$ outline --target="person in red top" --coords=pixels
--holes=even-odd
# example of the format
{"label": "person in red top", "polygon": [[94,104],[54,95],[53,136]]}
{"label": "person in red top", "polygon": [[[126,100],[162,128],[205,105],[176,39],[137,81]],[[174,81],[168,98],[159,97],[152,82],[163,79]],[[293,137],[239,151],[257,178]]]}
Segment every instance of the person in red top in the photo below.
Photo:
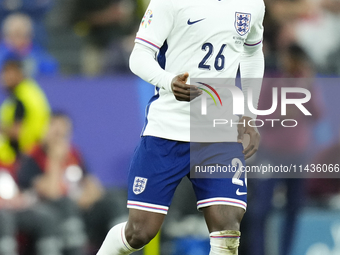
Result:
{"label": "person in red top", "polygon": [[[76,205],[67,195],[85,173],[78,157],[71,148],[70,141],[71,124],[68,118],[58,114],[54,114],[51,119],[47,133],[42,143],[37,145],[28,156],[23,157],[18,173],[18,181],[19,185],[22,190],[30,190],[36,194],[38,199],[45,204],[55,212],[55,219],[58,223],[58,229],[62,246],[63,252],[68,255],[80,255],[84,253],[86,239],[85,232],[85,227],[81,218],[81,214]],[[71,175],[71,179],[66,177]]]}
{"label": "person in red top", "polygon": [[70,119],[65,115],[61,113],[55,113],[52,117],[47,135],[42,143],[35,146],[31,153],[26,157],[19,172],[19,182],[21,187],[25,189],[33,187],[42,198],[47,199],[52,199],[70,195],[73,196],[73,193],[80,184],[80,181],[87,178],[87,172],[84,164],[79,152],[77,150],[70,142],[72,125]]}
{"label": "person in red top", "polygon": [[[117,193],[113,196],[106,192],[97,179],[87,171],[83,160],[79,152],[71,142],[72,128],[72,122],[66,113],[58,112],[52,113],[49,129],[42,143],[37,145],[30,154],[23,161],[18,173],[18,178],[19,184],[22,189],[33,189],[42,201],[46,201],[52,207],[59,212],[61,231],[64,242],[64,249],[76,252],[68,254],[81,254],[84,243],[84,236],[85,230],[81,226],[85,226],[94,249],[101,244],[116,217],[121,216],[122,213],[117,205],[116,201]],[[72,243],[68,242],[71,240],[75,241]]]}

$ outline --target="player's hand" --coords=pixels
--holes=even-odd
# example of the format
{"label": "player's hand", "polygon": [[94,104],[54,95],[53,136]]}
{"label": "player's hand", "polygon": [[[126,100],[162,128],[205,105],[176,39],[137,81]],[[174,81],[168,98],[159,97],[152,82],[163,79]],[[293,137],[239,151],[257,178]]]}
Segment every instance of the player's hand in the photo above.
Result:
{"label": "player's hand", "polygon": [[175,77],[172,81],[171,86],[173,93],[175,97],[178,101],[185,101],[189,102],[202,94],[202,91],[195,86],[186,84],[189,75],[188,73],[184,73]]}
{"label": "player's hand", "polygon": [[[246,160],[256,153],[259,147],[260,141],[260,135],[257,128],[249,126],[248,121],[252,119],[249,117],[245,117],[245,116],[241,118],[240,123],[239,125],[238,123],[238,138],[237,138],[239,143],[242,143],[244,139],[244,134],[248,134],[250,139],[248,145],[243,151]],[[243,122],[245,122],[245,125],[243,125]]]}

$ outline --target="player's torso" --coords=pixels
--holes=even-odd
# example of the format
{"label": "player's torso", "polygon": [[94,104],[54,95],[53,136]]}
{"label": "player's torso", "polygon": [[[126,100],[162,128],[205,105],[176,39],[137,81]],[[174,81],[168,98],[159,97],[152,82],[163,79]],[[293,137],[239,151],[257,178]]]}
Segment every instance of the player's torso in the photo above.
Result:
{"label": "player's torso", "polygon": [[251,1],[227,0],[173,0],[175,11],[175,19],[172,30],[167,39],[168,49],[166,53],[166,70],[175,73],[179,73],[188,71],[191,77],[196,77],[214,78],[216,77],[231,78],[235,77],[237,70],[240,56],[243,50],[243,44],[249,32],[251,24],[251,19],[257,9]]}
{"label": "player's torso", "polygon": [[[239,64],[244,45],[252,24],[252,19],[259,14],[261,0],[170,0],[173,4],[174,12],[174,17],[173,26],[166,40],[167,48],[165,55],[166,62],[165,66],[165,70],[174,74],[189,73],[188,84],[192,78],[235,78]],[[147,119],[149,120],[143,135],[152,135],[180,141],[190,141],[190,103],[177,101],[173,94],[164,90],[160,90],[158,99],[152,102]],[[232,129],[230,141],[234,141],[236,131]]]}

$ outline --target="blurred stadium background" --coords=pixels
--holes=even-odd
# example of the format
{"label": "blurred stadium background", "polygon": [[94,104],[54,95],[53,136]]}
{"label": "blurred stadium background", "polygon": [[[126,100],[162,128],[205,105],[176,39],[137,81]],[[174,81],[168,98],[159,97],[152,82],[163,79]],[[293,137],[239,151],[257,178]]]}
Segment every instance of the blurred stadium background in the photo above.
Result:
{"label": "blurred stadium background", "polygon": [[[1,68],[13,56],[19,56],[23,61],[23,72],[39,84],[46,96],[52,111],[60,111],[67,114],[72,120],[73,131],[72,142],[80,152],[86,165],[86,175],[93,177],[99,195],[84,206],[74,199],[80,208],[79,218],[84,222],[84,233],[86,241],[82,243],[82,254],[94,254],[109,226],[126,218],[125,193],[129,162],[140,135],[144,120],[144,109],[153,92],[153,88],[132,74],[128,67],[128,59],[134,43],[134,37],[149,0],[0,0],[0,17],[1,27],[0,60]],[[264,51],[266,59],[266,77],[317,78],[312,95],[318,98],[314,105],[320,109],[318,118],[306,124],[305,134],[310,132],[310,136],[295,138],[297,146],[301,146],[301,156],[306,163],[318,162],[340,164],[340,102],[338,98],[340,91],[340,0],[265,0],[267,11],[265,19]],[[305,180],[297,184],[288,182],[269,184],[267,196],[257,190],[257,186],[261,184],[261,180],[250,179],[248,183],[250,192],[248,212],[243,224],[240,255],[331,255],[340,254],[340,180]],[[193,255],[208,254],[209,241],[205,238],[207,231],[201,215],[196,211],[194,195],[188,182],[184,180],[176,193],[173,206],[161,232],[161,253],[151,250],[149,254],[167,254]],[[9,173],[21,188],[17,172],[25,171],[22,166],[21,155],[29,152],[19,150],[16,160],[0,160],[0,210],[16,216],[16,211],[25,211],[29,206],[18,205],[15,198],[20,192],[8,192],[11,187],[5,173]],[[15,235],[21,254],[37,254],[29,234],[17,227]],[[4,251],[9,244],[1,239],[7,237],[0,217],[0,253]],[[0,91],[0,104],[9,96],[3,87]],[[290,158],[274,151],[274,158],[284,161]],[[97,224],[106,224],[93,233],[89,229]],[[259,212],[257,204],[263,200],[269,201]],[[69,188],[68,196],[77,197],[73,189]],[[286,214],[290,221],[284,223],[288,229],[281,226]],[[23,189],[24,193],[34,191],[34,187]],[[0,129],[2,139],[7,135],[4,129]],[[108,216],[108,207],[117,209]],[[299,198],[292,202],[290,197],[295,195]],[[91,214],[92,207],[98,208],[95,213]],[[256,157],[248,164],[256,164]],[[264,249],[260,244],[264,235]],[[264,145],[270,150],[270,142]],[[90,238],[98,233],[94,241]],[[106,217],[108,221],[97,220]],[[254,230],[251,225],[259,227]]]}

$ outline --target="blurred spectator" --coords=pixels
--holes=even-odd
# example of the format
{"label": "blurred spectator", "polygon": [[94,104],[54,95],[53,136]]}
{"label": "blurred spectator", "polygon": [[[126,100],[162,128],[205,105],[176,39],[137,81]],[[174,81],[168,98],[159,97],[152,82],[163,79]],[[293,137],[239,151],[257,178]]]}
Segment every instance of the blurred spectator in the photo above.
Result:
{"label": "blurred spectator", "polygon": [[0,24],[2,24],[4,20],[11,14],[20,12],[29,16],[33,21],[33,23],[35,34],[34,42],[40,45],[46,45],[46,34],[44,21],[45,15],[51,8],[53,6],[54,0],[0,0]]}
{"label": "blurred spectator", "polygon": [[13,164],[22,152],[26,153],[30,151],[35,144],[41,140],[48,126],[50,111],[48,102],[43,92],[35,81],[25,76],[23,69],[23,64],[20,58],[16,56],[10,56],[5,61],[1,71],[2,86],[8,94],[7,98],[1,106],[0,111],[0,161],[8,165]]}
{"label": "blurred spectator", "polygon": [[321,4],[324,9],[327,10],[332,13],[339,14],[340,14],[340,2],[336,0],[325,0],[321,1]]}
{"label": "blurred spectator", "polygon": [[57,73],[58,65],[55,59],[51,56],[40,46],[33,41],[34,33],[32,21],[29,17],[23,14],[12,14],[5,19],[2,26],[2,40],[0,44],[0,67],[1,67],[9,54],[14,54],[19,56],[23,59],[24,69],[25,73],[30,76],[45,75]]}
{"label": "blurred spectator", "polygon": [[[97,179],[89,174],[79,153],[76,148],[72,145],[71,140],[72,124],[70,118],[66,115],[62,113],[54,113],[51,119],[49,130],[43,142],[36,147],[29,156],[23,160],[21,167],[18,174],[19,178],[20,187],[24,189],[34,189],[42,199],[55,203],[57,201],[67,201],[78,207],[83,214],[83,218],[87,226],[89,236],[93,246],[99,246],[104,239],[107,232],[121,214],[121,207],[116,203],[117,199],[114,195],[104,192],[103,188]],[[70,228],[69,222],[64,221],[63,226]],[[65,208],[60,207],[55,209],[62,212]]]}
{"label": "blurred spectator", "polygon": [[57,223],[53,216],[55,212],[41,203],[35,203],[34,197],[20,192],[16,182],[15,168],[1,167],[0,165],[0,255],[18,255],[19,253],[17,238],[18,233],[23,234],[31,241],[34,241],[35,245],[34,253],[31,250],[31,254],[44,255],[61,255],[61,251],[59,245],[59,240],[57,232]]}
{"label": "blurred spectator", "polygon": [[278,57],[276,53],[293,43],[299,43],[308,54],[316,66],[318,72],[335,74],[340,72],[340,34],[336,32],[340,24],[339,0],[297,0],[293,1],[277,0],[265,0],[266,4],[266,16],[264,24],[266,29],[264,34],[265,42],[264,48],[267,61],[267,67],[271,68],[275,67],[275,61]]}
{"label": "blurred spectator", "polygon": [[[312,114],[312,116],[306,116],[298,109],[293,105],[287,105],[287,113],[284,117],[277,110],[269,116],[265,116],[265,119],[293,119],[298,122],[298,126],[289,128],[278,125],[271,127],[271,125],[264,126],[260,131],[262,136],[260,149],[257,154],[257,160],[256,165],[267,165],[276,166],[303,165],[307,162],[309,150],[312,139],[312,132],[313,126],[320,117],[322,105],[318,99],[318,95],[313,85],[313,68],[305,52],[298,45],[290,45],[281,55],[280,60],[282,70],[277,79],[269,79],[267,84],[265,80],[259,103],[259,109],[270,109],[271,105],[272,91],[272,87],[278,87],[278,92],[283,87],[303,87],[309,90],[312,95],[312,99],[304,105]],[[291,179],[270,178],[266,179],[250,179],[249,182],[254,188],[252,193],[253,197],[249,203],[248,218],[249,226],[251,255],[261,255],[265,254],[265,232],[266,221],[272,208],[272,200],[275,188],[280,184],[284,184],[286,191],[285,219],[282,228],[282,235],[280,239],[280,255],[288,255],[291,248],[298,214],[303,205],[304,199],[304,180],[297,176]],[[289,93],[289,98],[300,98],[299,93]],[[281,102],[281,93],[278,93],[278,106]],[[287,79],[288,76],[297,79]]]}
{"label": "blurred spectator", "polygon": [[[131,33],[131,26],[134,20],[133,16],[134,6],[132,1],[126,0],[75,0],[73,19],[76,31],[79,34],[86,35],[86,39],[87,41],[82,54],[83,58],[82,62],[83,66],[83,73],[90,75],[95,75],[102,74],[107,61],[113,61],[106,58],[108,47],[112,44],[114,45],[113,50],[117,53],[121,53],[125,51],[122,42],[122,37]],[[118,54],[118,59],[113,60],[121,65],[124,61],[121,54]]]}
{"label": "blurred spectator", "polygon": [[[332,74],[336,74],[340,75],[340,37],[338,33],[337,35],[337,43],[333,49],[332,49],[328,55],[327,62],[327,72]],[[337,29],[339,27],[340,23],[340,1],[336,0],[324,0],[320,2],[322,2],[322,6],[326,12],[330,13],[331,16],[332,14],[333,20],[329,25],[333,27],[333,29]]]}
{"label": "blurred spectator", "polygon": [[264,23],[265,30],[264,33],[264,50],[266,58],[266,71],[274,69],[277,69],[277,62],[279,58],[278,52],[296,41],[295,30],[295,26],[298,20],[304,18],[313,17],[317,10],[317,5],[313,1],[305,0],[296,0],[292,1],[280,0],[265,0],[266,7],[266,11]]}
{"label": "blurred spectator", "polygon": [[337,0],[321,0],[314,3],[318,4],[317,12],[313,16],[308,18],[300,19],[296,25],[295,32],[296,39],[304,48],[317,66],[319,71],[323,73],[336,73],[340,74],[340,67],[338,71],[336,66],[340,66],[340,62],[339,58],[340,54],[340,33],[334,31],[339,31],[340,21],[340,13],[339,8],[340,2]]}
{"label": "blurred spectator", "polygon": [[[81,177],[82,171],[80,167],[80,159],[77,153],[69,147],[68,140],[68,134],[70,127],[68,121],[58,117],[52,117],[50,123],[50,127],[42,144],[38,144],[32,151],[29,156],[23,157],[18,173],[18,179],[19,185],[22,190],[33,190],[38,196],[42,202],[47,204],[55,212],[57,221],[59,226],[59,231],[63,249],[70,255],[83,255],[86,238],[84,232],[85,231],[83,221],[82,223],[80,212],[77,207],[70,198],[64,195],[72,189],[76,188],[76,181]],[[63,172],[65,166],[70,166],[70,172],[65,176]],[[73,185],[67,186],[67,181],[74,181]],[[94,195],[90,194],[90,200]],[[75,192],[78,190],[71,190]]]}

